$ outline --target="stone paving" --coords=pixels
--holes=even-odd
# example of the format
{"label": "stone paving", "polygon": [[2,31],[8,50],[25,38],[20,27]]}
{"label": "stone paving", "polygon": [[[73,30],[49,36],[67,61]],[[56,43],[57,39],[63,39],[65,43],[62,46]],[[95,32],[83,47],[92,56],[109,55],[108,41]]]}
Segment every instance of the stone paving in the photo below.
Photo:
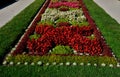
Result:
{"label": "stone paving", "polygon": [[113,18],[120,24],[120,0],[92,0],[101,7]]}
{"label": "stone paving", "polygon": [[0,10],[0,27],[1,27],[11,20],[11,19],[19,13],[26,7],[31,4],[34,0],[20,0],[12,4],[1,9]]}

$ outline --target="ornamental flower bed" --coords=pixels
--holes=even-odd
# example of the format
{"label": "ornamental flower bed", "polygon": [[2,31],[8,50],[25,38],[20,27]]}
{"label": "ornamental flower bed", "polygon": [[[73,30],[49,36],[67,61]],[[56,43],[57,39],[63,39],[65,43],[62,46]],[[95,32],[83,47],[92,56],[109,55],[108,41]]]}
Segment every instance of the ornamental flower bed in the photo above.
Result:
{"label": "ornamental flower bed", "polygon": [[[73,62],[75,66],[77,62],[78,63],[81,64],[81,62],[89,62],[101,65],[101,63],[107,63],[108,65],[112,63],[113,65],[117,65],[117,62],[111,51],[111,50],[107,44],[106,45],[105,40],[102,36],[101,33],[90,16],[89,13],[86,8],[82,1],[83,0],[73,0],[75,1],[69,0],[47,0],[33,21],[26,31],[25,33],[18,43],[8,56],[6,58],[3,64],[10,64],[14,62],[18,64],[23,63],[26,65],[31,62],[33,66],[35,60],[35,64],[37,59],[38,63],[38,64],[42,64],[43,61],[44,63],[44,64],[49,65],[49,64],[49,62],[54,64],[55,65],[60,63],[64,63],[66,60],[70,64],[69,62]],[[101,61],[104,57],[108,57],[107,58],[105,61]],[[94,61],[94,59],[96,60],[100,60],[101,62]],[[51,57],[53,59],[48,60],[49,58],[47,57]],[[112,61],[112,62],[109,61],[110,57]],[[61,57],[64,57],[64,59],[59,58]],[[23,57],[22,60],[19,58]],[[34,57],[34,60],[31,59]],[[55,61],[54,58],[57,58]],[[82,59],[83,57],[83,60],[79,60]],[[71,58],[71,59],[69,58],[70,56]],[[85,60],[89,59],[88,60],[88,61]],[[47,61],[48,63],[45,63]]]}
{"label": "ornamental flower bed", "polygon": [[[58,9],[53,9],[47,8],[44,14],[42,14],[42,18],[41,21],[43,22],[52,23],[56,26],[57,23],[62,22],[66,22],[71,23],[69,24],[76,26],[74,25],[82,26],[86,25],[87,27],[88,23],[85,16],[84,15],[82,9],[72,9],[68,11],[61,11]],[[64,24],[63,25],[64,27]]]}
{"label": "ornamental flower bed", "polygon": [[76,53],[89,53],[91,55],[98,55],[102,54],[102,50],[103,52],[100,41],[96,38],[90,39],[91,38],[87,38],[87,36],[91,36],[93,32],[92,33],[93,29],[92,31],[91,27],[77,27],[79,26],[74,27],[73,25],[73,27],[67,26],[69,27],[64,26],[56,28],[55,28],[51,26],[38,25],[37,27],[36,25],[35,33],[39,34],[40,35],[42,36],[37,38],[39,39],[32,38],[32,39],[28,41],[28,46],[29,50],[31,53],[32,54],[47,54],[51,48],[52,48],[58,45],[62,45],[69,46],[75,50],[78,52]]}

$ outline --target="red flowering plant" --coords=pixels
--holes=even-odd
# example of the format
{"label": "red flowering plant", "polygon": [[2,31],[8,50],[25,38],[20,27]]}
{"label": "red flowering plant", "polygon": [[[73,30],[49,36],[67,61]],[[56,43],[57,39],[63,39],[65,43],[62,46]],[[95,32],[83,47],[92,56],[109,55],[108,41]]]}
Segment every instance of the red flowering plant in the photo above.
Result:
{"label": "red flowering plant", "polygon": [[103,51],[101,46],[101,42],[99,40],[95,39],[92,40],[86,37],[87,36],[88,36],[92,35],[93,31],[91,27],[89,26],[80,27],[76,26],[63,26],[55,28],[51,26],[47,26],[41,25],[40,26],[36,26],[35,32],[38,34],[42,35],[41,37],[36,40],[32,39],[33,40],[28,40],[28,44],[27,46],[29,50],[29,53],[36,54],[40,54],[42,55],[48,53],[49,51],[50,50],[57,45],[64,45],[72,47],[73,49],[77,51],[77,53],[89,53],[91,55],[99,55]]}
{"label": "red flowering plant", "polygon": [[80,8],[80,6],[79,2],[50,2],[49,6],[47,7],[52,8],[58,8],[62,6],[66,6],[72,8]]}
{"label": "red flowering plant", "polygon": [[101,44],[99,40],[95,39],[91,40],[83,36],[78,35],[74,35],[72,39],[71,40],[70,45],[77,51],[79,52],[77,53],[89,53],[91,55],[99,55],[103,52]]}

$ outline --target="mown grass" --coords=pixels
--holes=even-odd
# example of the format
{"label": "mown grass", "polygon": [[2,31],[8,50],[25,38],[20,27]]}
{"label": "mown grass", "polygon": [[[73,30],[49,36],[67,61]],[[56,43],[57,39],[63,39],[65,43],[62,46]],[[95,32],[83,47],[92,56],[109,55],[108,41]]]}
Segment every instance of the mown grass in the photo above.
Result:
{"label": "mown grass", "polygon": [[[29,66],[31,65],[27,66],[22,65],[18,66],[0,66],[0,77],[95,77],[119,77],[120,75],[119,70],[120,72],[120,68],[101,67],[89,66]],[[24,33],[24,31],[34,16],[39,7],[41,2],[41,0],[37,0],[31,5],[30,5],[28,10],[28,7],[27,7],[28,11],[29,11],[31,7],[34,12],[35,13],[31,16],[30,14],[30,18],[26,18],[26,14],[30,13],[32,14],[31,12],[25,12],[16,16],[14,19],[14,22],[13,20],[7,24],[6,25],[6,26],[0,29],[0,59],[2,55],[3,57],[5,53],[11,49],[18,40],[20,36]],[[120,50],[119,48],[119,44],[120,45],[118,41],[119,39],[119,28],[120,30],[119,24],[108,15],[99,7],[91,0],[84,0],[85,4],[87,4],[87,6],[89,10],[91,15],[94,19],[96,23],[102,32],[105,38],[106,39],[108,44],[110,45],[114,52],[119,58],[120,54],[118,50]],[[32,5],[34,5],[34,8],[37,4],[37,7],[35,8],[33,9],[33,7]],[[20,19],[24,19],[24,21],[20,21]],[[116,43],[113,43],[114,41]],[[107,21],[106,19],[107,16]],[[33,10],[36,9],[36,11],[35,10]],[[27,22],[29,23],[26,23]],[[20,24],[22,25],[19,25]],[[12,26],[9,26],[10,25]],[[113,42],[112,41],[113,39]]]}
{"label": "mown grass", "polygon": [[6,53],[7,53],[11,50],[18,41],[21,36],[25,31],[25,30],[33,19],[36,14],[42,5],[45,0],[35,0],[31,5],[26,8],[24,9],[26,10],[24,10],[16,16],[14,18],[1,28],[0,29],[0,60],[2,60]]}
{"label": "mown grass", "polygon": [[85,3],[88,9],[90,14],[95,21],[95,22],[99,28],[103,35],[106,40],[107,43],[111,48],[113,52],[116,56],[116,57],[120,59],[120,24],[119,24],[112,18],[107,14],[106,14],[104,10],[99,7],[98,5],[93,2],[93,0],[83,0]]}
{"label": "mown grass", "polygon": [[0,76],[3,77],[95,77],[93,76],[98,77],[119,77],[120,75],[119,70],[120,72],[120,69],[116,68],[103,67],[99,67],[85,66],[43,66],[45,67],[41,66],[34,66],[28,65],[30,66],[26,66],[22,65],[24,66],[12,66],[8,67],[10,66],[5,67],[7,66],[2,66],[0,70]]}

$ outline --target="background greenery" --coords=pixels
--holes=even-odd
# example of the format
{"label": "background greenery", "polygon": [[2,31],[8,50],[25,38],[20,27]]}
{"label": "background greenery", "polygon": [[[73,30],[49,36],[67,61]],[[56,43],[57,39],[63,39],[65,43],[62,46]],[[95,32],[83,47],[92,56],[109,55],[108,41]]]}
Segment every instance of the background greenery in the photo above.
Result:
{"label": "background greenery", "polygon": [[77,56],[73,55],[75,56],[70,55],[66,56],[62,55],[63,56],[59,55],[52,54],[50,55],[38,56],[22,55],[10,56],[6,58],[9,58],[5,61],[9,62],[6,64],[10,64],[8,63],[13,62],[15,66],[16,65],[17,65],[18,62],[20,62],[23,66],[25,62],[28,62],[29,66],[32,62],[34,62],[36,66],[40,60],[43,64],[44,66],[46,63],[50,63],[51,64],[55,62],[58,64],[60,63],[64,63],[68,62],[72,63],[76,62],[79,66],[81,64],[79,63],[84,63],[86,65],[89,63],[91,63],[91,65],[98,64],[96,65],[101,66],[102,63],[105,63],[107,67],[108,66],[110,65],[108,64],[113,64],[114,68],[115,66],[116,68],[117,62],[114,57],[110,57],[104,56],[100,57],[102,56],[84,56],[86,55],[82,56]]}

